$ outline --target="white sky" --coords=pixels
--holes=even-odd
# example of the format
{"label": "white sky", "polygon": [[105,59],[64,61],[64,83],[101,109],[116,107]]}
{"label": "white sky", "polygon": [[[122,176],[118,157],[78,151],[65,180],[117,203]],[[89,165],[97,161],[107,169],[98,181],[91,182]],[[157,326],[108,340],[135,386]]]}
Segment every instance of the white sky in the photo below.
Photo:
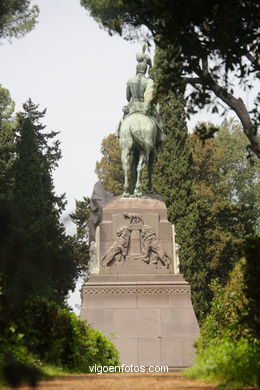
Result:
{"label": "white sky", "polygon": [[[127,79],[135,74],[136,61],[135,56],[141,49],[142,44],[132,44],[117,36],[111,37],[89,16],[84,8],[80,6],[80,0],[35,0],[34,3],[40,6],[40,15],[39,22],[34,30],[18,41],[14,39],[12,45],[5,41],[0,42],[0,84],[9,90],[12,98],[16,104],[16,111],[21,110],[24,102],[30,97],[35,104],[39,104],[41,109],[47,108],[44,123],[49,131],[60,131],[59,138],[61,142],[62,158],[57,169],[54,174],[54,181],[57,194],[66,193],[68,204],[66,211],[63,216],[69,231],[72,231],[67,215],[75,209],[75,199],[80,199],[84,196],[90,196],[97,178],[94,172],[96,162],[100,157],[100,147],[102,139],[110,133],[114,131],[122,114],[122,108],[125,103],[125,88]],[[209,114],[193,118],[188,124],[190,130],[194,126],[196,119],[209,120]],[[78,294],[71,303],[80,303]],[[245,100],[247,104],[248,95]]]}

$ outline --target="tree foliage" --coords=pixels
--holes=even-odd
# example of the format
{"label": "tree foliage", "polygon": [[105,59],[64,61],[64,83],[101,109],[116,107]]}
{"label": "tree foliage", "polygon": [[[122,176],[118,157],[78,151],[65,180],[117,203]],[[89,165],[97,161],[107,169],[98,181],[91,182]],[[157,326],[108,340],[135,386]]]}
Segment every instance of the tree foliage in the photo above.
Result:
{"label": "tree foliage", "polygon": [[[67,308],[61,307],[54,302],[42,297],[36,297],[34,296],[25,302],[16,312],[12,323],[4,332],[0,334],[0,377],[1,383],[14,387],[29,383],[34,387],[40,379],[47,379],[55,374],[68,373],[83,373],[90,372],[90,367],[97,363],[99,366],[119,365],[119,354],[115,346],[98,330],[92,328],[86,322],[81,320]],[[50,364],[52,373],[50,375]]]}
{"label": "tree foliage", "polygon": [[[248,224],[253,226],[258,227],[259,212],[259,196],[260,190],[259,186],[260,164],[257,158],[248,159],[246,150],[247,142],[246,138],[241,131],[241,127],[238,121],[234,120],[227,121],[225,120],[218,129],[215,137],[203,141],[196,133],[190,135],[189,140],[193,153],[193,173],[196,186],[197,199],[210,201],[211,203],[216,202],[226,201],[235,206],[243,206],[245,216],[248,220]],[[204,124],[203,126],[210,127],[212,124]]]}
{"label": "tree foliage", "polygon": [[14,110],[14,103],[11,98],[8,90],[0,86],[0,196],[2,199],[8,197],[9,191],[11,184],[11,170],[15,155],[14,138],[15,140],[14,120],[13,116]]}
{"label": "tree foliage", "polygon": [[105,337],[100,331],[93,329],[84,321],[80,320],[75,314],[68,311],[68,309],[59,307],[56,303],[43,298],[36,298],[27,301],[19,311],[17,325],[19,330],[24,336],[23,342],[27,347],[30,352],[43,361],[52,364],[63,367],[67,370],[74,372],[89,372],[89,367],[95,364],[102,365],[116,365],[119,361],[119,354],[112,342]]}
{"label": "tree foliage", "polygon": [[107,191],[111,192],[115,195],[123,194],[123,187],[124,177],[122,168],[121,157],[121,153],[118,139],[116,138],[114,134],[110,134],[102,140],[101,150],[102,156],[101,160],[96,162],[96,173],[99,179],[102,183]]}
{"label": "tree foliage", "polygon": [[247,140],[241,131],[241,127],[238,121],[234,120],[224,121],[220,127],[215,139],[217,147],[223,150],[220,169],[222,174],[223,180],[228,191],[227,196],[228,200],[231,202],[244,204],[252,213],[251,218],[249,214],[246,216],[258,227],[257,219],[259,218],[260,206],[260,161],[252,156],[249,160],[246,152]]}
{"label": "tree foliage", "polygon": [[29,100],[24,106],[24,112],[19,114],[15,130],[17,135],[15,146],[16,157],[12,169],[12,175],[13,185],[10,198],[6,204],[8,212],[4,217],[5,225],[4,231],[3,260],[1,264],[1,271],[3,275],[4,293],[10,305],[19,306],[26,298],[32,294],[45,296],[53,299],[62,304],[70,289],[73,289],[78,270],[72,248],[66,236],[64,227],[59,221],[60,214],[64,207],[64,196],[55,196],[52,173],[60,157],[59,141],[50,142],[58,133],[43,133],[44,127],[40,122],[46,111],[38,111],[38,107]]}
{"label": "tree foliage", "polygon": [[77,262],[81,275],[86,275],[88,271],[89,257],[89,231],[88,226],[89,222],[90,210],[89,206],[90,204],[90,199],[87,197],[83,197],[83,200],[75,200],[76,207],[74,212],[69,215],[72,221],[76,226],[76,234],[69,238],[72,243],[74,252],[77,259]]}
{"label": "tree foliage", "polygon": [[247,141],[241,132],[237,121],[223,122],[215,137],[202,141],[199,136],[194,133],[189,136],[189,141],[193,156],[193,168],[194,188],[198,211],[200,216],[199,232],[201,253],[204,263],[206,285],[203,294],[209,303],[213,297],[209,285],[213,279],[217,278],[222,286],[227,282],[230,272],[238,261],[240,252],[244,245],[246,240],[252,236],[257,229],[259,217],[259,161],[255,158],[255,165],[251,166],[246,156],[245,146]]}
{"label": "tree foliage", "polygon": [[216,280],[211,286],[214,293],[214,298],[211,304],[211,310],[204,323],[201,329],[201,335],[197,343],[197,347],[200,353],[211,344],[217,344],[220,339],[226,339],[230,341],[236,342],[242,337],[253,339],[259,339],[260,333],[260,316],[258,303],[260,295],[259,284],[257,281],[259,277],[259,268],[258,264],[259,252],[259,238],[254,238],[249,240],[242,250],[243,256],[237,263],[229,276],[228,281],[225,287],[221,287]]}
{"label": "tree foliage", "polygon": [[[259,94],[255,106],[250,114],[241,98],[235,98],[233,91],[233,80],[236,75],[241,85],[252,87],[247,78],[254,76],[257,77],[260,65],[258,42],[259,34],[259,5],[257,0],[232,0],[225,2],[218,0],[211,1],[203,0],[196,2],[189,0],[184,3],[178,0],[172,1],[167,0],[161,1],[153,0],[148,2],[140,0],[122,0],[118,1],[106,0],[80,0],[82,4],[98,22],[102,26],[111,34],[118,33],[129,39],[139,38],[148,39],[153,38],[156,44],[164,49],[164,55],[158,63],[161,73],[159,89],[176,91],[189,83],[194,88],[188,97],[188,112],[193,113],[207,104],[214,102],[212,109],[214,113],[219,110],[214,98],[218,98],[237,114],[242,124],[243,130],[249,141],[253,151],[260,157],[260,139],[257,135],[257,125],[259,118],[257,107],[259,100]],[[176,78],[174,71],[176,62],[180,64],[180,77]],[[142,30],[143,25],[149,29],[148,34]]]}
{"label": "tree foliage", "polygon": [[260,267],[259,269],[260,244],[259,237],[254,237],[248,240],[242,252],[242,256],[230,274],[228,282],[225,287],[221,287],[216,280],[212,283],[211,287],[214,292],[214,297],[211,304],[211,309],[204,322],[201,328],[200,336],[196,342],[197,352],[197,358],[194,366],[188,370],[187,374],[194,378],[220,383],[224,385],[240,388],[244,386],[251,386],[258,387],[260,382],[259,367],[259,362],[260,344],[259,340],[260,334],[260,320],[259,301],[260,297],[259,278]]}
{"label": "tree foliage", "polygon": [[[81,259],[88,257],[88,246],[84,240],[89,198],[77,203],[77,209],[72,217],[78,224],[78,235],[82,241],[75,243],[73,239],[66,236],[64,227],[59,219],[65,204],[64,195],[58,197],[55,193],[52,174],[61,156],[59,142],[56,138],[58,133],[45,131],[45,127],[42,123],[46,110],[41,111],[30,99],[23,105],[24,111],[18,114],[15,123],[12,118],[13,107],[8,91],[0,89],[0,115],[1,120],[0,147],[5,153],[0,160],[5,171],[0,180],[5,185],[1,188],[0,209],[0,380],[2,384],[3,374],[12,386],[17,386],[24,381],[30,381],[34,386],[42,373],[38,365],[51,364],[67,371],[79,372],[88,372],[90,366],[95,363],[106,365],[118,363],[119,355],[113,344],[98,331],[90,328],[69,311],[66,304],[66,298],[69,291],[74,288],[76,280],[82,268]],[[12,137],[2,137],[3,125],[6,125]],[[77,252],[79,245],[82,252]],[[83,253],[85,246],[87,250]]]}
{"label": "tree foliage", "polygon": [[0,38],[8,39],[17,38],[23,37],[26,33],[30,32],[35,26],[39,12],[39,8],[35,5],[30,8],[30,0],[7,0],[1,1],[0,8]]}

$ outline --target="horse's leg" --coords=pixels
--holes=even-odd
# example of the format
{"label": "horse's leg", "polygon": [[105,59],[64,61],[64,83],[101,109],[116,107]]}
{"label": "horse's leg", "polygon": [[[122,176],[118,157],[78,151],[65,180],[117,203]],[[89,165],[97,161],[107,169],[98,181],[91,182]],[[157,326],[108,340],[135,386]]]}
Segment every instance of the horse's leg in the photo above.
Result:
{"label": "horse's leg", "polygon": [[122,162],[124,173],[124,191],[123,196],[128,198],[129,194],[129,190],[128,173],[130,169],[129,157],[132,150],[133,144],[133,139],[131,134],[130,127],[123,121],[121,128],[120,135],[121,160]]}
{"label": "horse's leg", "polygon": [[128,176],[128,172],[130,168],[129,160],[130,150],[126,147],[122,149],[121,160],[123,165],[124,175],[125,176],[124,181],[124,191],[123,195],[124,197],[128,197],[129,195],[129,187]]}
{"label": "horse's leg", "polygon": [[143,151],[141,151],[139,157],[139,161],[137,167],[137,179],[135,188],[134,193],[135,197],[140,197],[142,196],[141,181],[141,177],[143,169],[149,157],[149,154],[148,154]]}
{"label": "horse's leg", "polygon": [[132,164],[130,180],[130,189],[132,192],[133,193],[134,191],[137,178],[137,168],[139,160],[139,152],[137,149],[133,149]]}
{"label": "horse's leg", "polygon": [[156,151],[157,150],[153,149],[150,154],[149,157],[148,166],[147,164],[148,174],[148,193],[153,193],[152,179],[153,169],[153,165],[155,157]]}

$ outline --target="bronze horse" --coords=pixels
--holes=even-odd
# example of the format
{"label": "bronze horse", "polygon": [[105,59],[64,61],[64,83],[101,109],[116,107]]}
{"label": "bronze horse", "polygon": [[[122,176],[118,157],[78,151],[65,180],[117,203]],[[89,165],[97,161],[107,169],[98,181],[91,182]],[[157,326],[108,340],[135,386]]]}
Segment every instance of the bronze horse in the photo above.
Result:
{"label": "bronze horse", "polygon": [[[132,171],[136,164],[137,176],[134,192],[135,197],[142,197],[141,178],[142,172],[145,165],[148,164],[148,191],[152,193],[152,179],[153,163],[156,152],[157,126],[154,120],[148,116],[140,112],[136,112],[124,118],[122,122],[120,130],[120,134],[121,160],[123,165],[124,175],[124,190],[123,197],[129,197],[129,188],[128,173],[131,168]],[[138,156],[135,165],[135,161],[130,167],[130,156],[131,152],[134,152],[134,156]]]}

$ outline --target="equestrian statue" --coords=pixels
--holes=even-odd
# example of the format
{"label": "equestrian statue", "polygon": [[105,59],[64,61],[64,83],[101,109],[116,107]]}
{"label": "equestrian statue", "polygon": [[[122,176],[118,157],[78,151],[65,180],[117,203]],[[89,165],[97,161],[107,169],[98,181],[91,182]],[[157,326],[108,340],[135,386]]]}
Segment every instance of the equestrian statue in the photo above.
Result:
{"label": "equestrian statue", "polygon": [[[123,197],[130,197],[129,188],[128,172],[136,169],[136,180],[134,192],[134,197],[142,197],[141,177],[143,170],[146,164],[148,168],[148,191],[152,194],[152,178],[153,164],[156,152],[161,146],[165,138],[159,113],[159,105],[153,104],[154,86],[154,82],[150,77],[146,77],[147,68],[152,66],[150,57],[145,53],[146,47],[144,46],[142,53],[138,53],[136,57],[137,61],[136,71],[136,75],[127,81],[126,96],[128,103],[123,109],[124,115],[120,122],[116,131],[116,135],[119,139],[121,151],[121,157],[124,173],[124,190]],[[130,167],[130,158],[131,152],[133,155],[132,163]]]}

